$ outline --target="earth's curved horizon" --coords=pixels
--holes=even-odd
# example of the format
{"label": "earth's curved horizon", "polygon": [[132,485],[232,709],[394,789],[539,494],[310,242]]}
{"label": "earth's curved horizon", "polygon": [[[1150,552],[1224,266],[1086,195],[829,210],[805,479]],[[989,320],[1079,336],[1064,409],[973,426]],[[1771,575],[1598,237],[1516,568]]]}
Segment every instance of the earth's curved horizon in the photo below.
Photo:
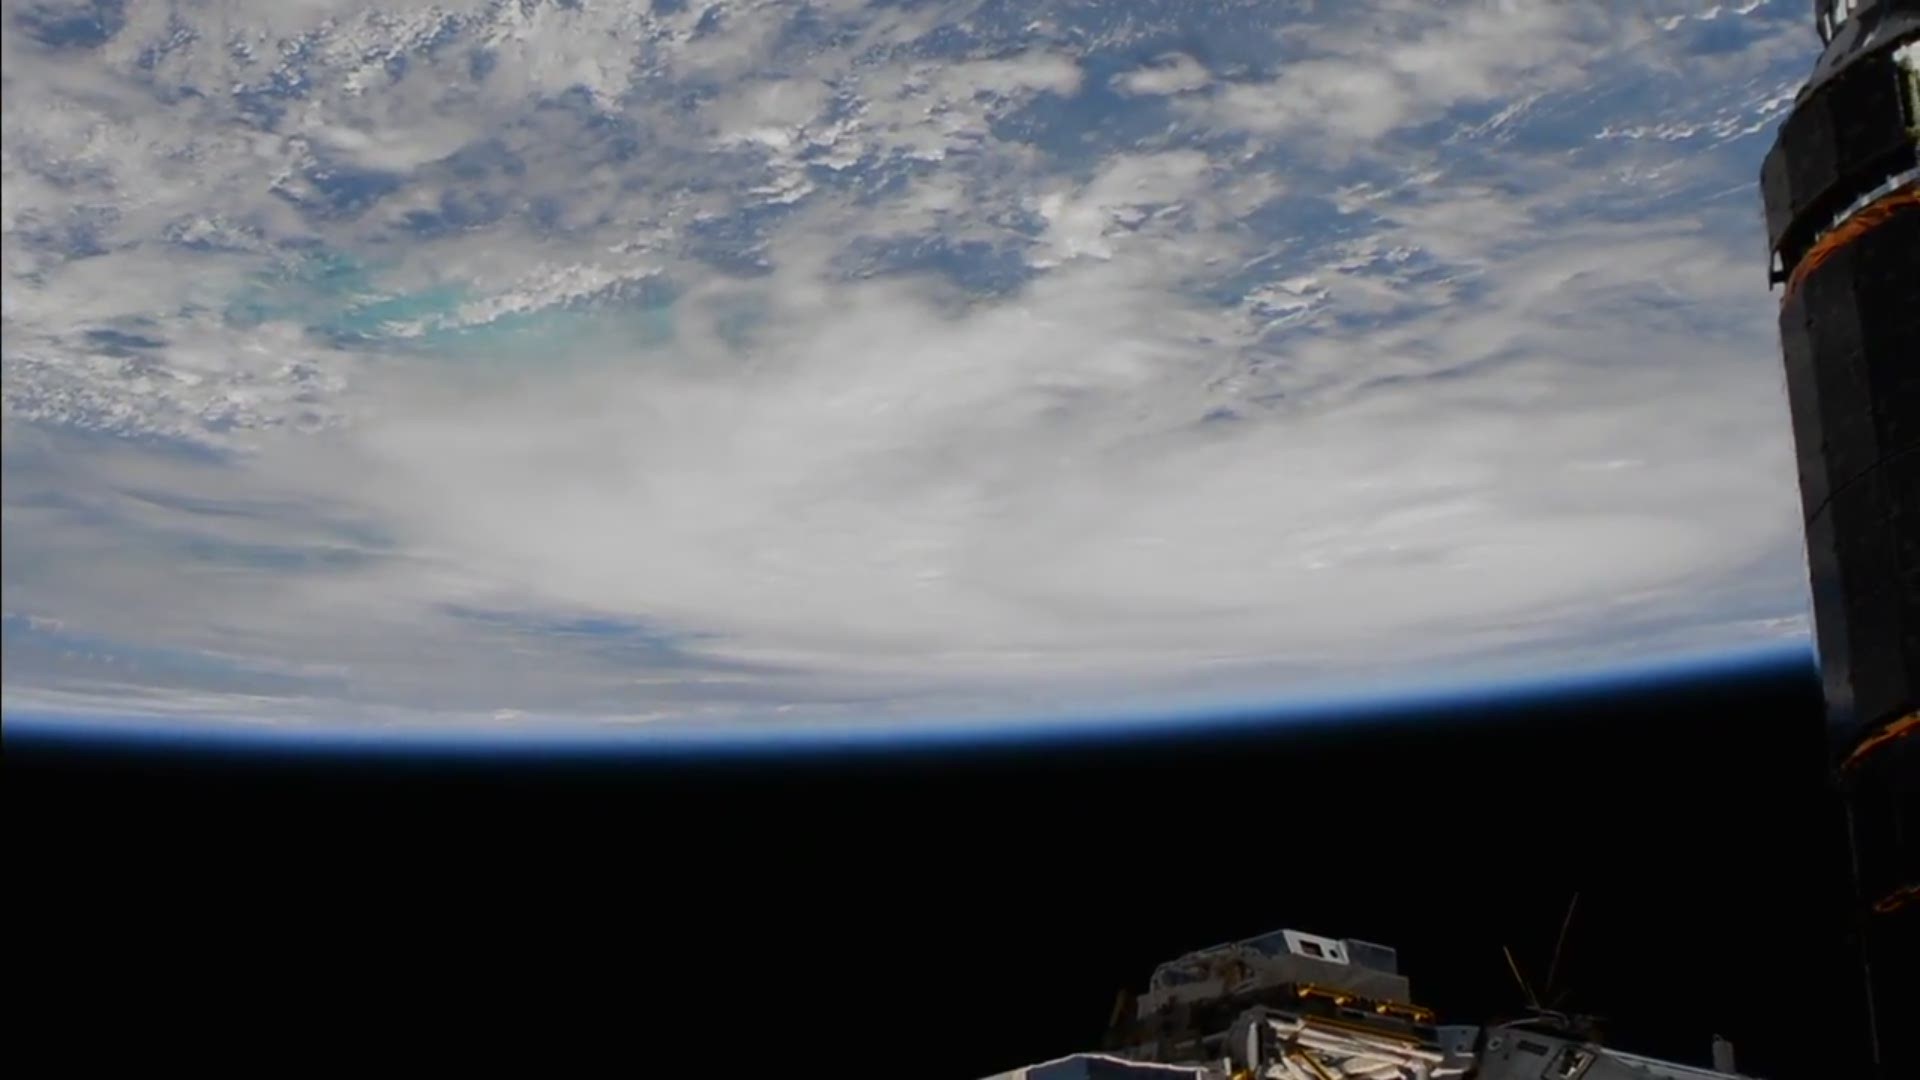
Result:
{"label": "earth's curved horizon", "polygon": [[842,716],[724,724],[658,721],[632,726],[520,716],[464,726],[309,722],[293,724],[202,717],[12,713],[5,718],[4,738],[15,745],[120,751],[140,749],[254,756],[407,760],[416,757],[494,761],[757,758],[772,754],[783,760],[816,755],[1041,749],[1051,747],[1116,747],[1135,742],[1317,733],[1359,734],[1359,730],[1437,717],[1456,725],[1462,712],[1509,717],[1571,704],[1618,706],[1632,700],[1733,685],[1802,671],[1812,686],[1818,674],[1810,648],[1788,644],[1500,681],[1463,681],[1371,693],[1355,689],[1276,701],[1219,701],[1177,709],[1136,707],[1068,715],[915,718],[905,723]]}
{"label": "earth's curved horizon", "polygon": [[78,729],[136,715],[149,727],[430,732],[715,729],[1010,730],[1122,715],[1191,716],[1388,700],[1805,653],[1806,565],[1755,179],[1766,146],[1808,69],[1812,32],[1800,0],[1580,6],[1532,1],[1314,3],[460,0],[263,5],[226,0],[30,0],[4,13],[4,530],[1,710]]}

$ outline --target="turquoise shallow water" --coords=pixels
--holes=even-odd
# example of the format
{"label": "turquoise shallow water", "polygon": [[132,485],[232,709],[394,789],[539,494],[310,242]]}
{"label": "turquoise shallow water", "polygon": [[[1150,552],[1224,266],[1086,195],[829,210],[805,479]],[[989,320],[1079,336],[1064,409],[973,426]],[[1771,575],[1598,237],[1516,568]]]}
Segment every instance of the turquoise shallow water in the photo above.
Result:
{"label": "turquoise shallow water", "polygon": [[[276,321],[291,321],[343,349],[378,349],[478,364],[524,362],[539,358],[552,363],[607,347],[646,348],[669,344],[674,337],[673,289],[657,282],[622,283],[590,295],[541,306],[505,310],[494,316],[462,309],[503,298],[458,282],[443,282],[409,289],[397,286],[398,266],[371,263],[344,252],[318,249],[290,257],[271,270],[256,275],[226,303],[222,315],[229,325],[242,329]],[[736,321],[750,321],[752,315],[743,313]]]}

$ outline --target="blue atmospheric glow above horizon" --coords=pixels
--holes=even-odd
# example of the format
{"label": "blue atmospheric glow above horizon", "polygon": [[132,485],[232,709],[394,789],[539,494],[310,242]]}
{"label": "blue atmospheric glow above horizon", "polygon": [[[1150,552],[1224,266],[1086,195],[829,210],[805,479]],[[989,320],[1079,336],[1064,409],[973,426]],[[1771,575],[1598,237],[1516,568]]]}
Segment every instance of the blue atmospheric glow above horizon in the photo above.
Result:
{"label": "blue atmospheric glow above horizon", "polygon": [[1754,181],[1766,146],[1817,52],[1804,4],[1465,2],[764,2],[33,0],[4,12],[4,531],[1,706],[13,730],[356,732],[563,739],[652,732],[953,734],[1311,715],[1806,654],[1806,590],[1791,446]]}
{"label": "blue atmospheric glow above horizon", "polygon": [[1798,671],[1812,688],[1818,676],[1814,656],[1807,646],[1777,644],[1703,656],[1675,657],[1629,666],[1507,680],[1458,680],[1385,692],[1376,690],[1293,697],[1278,705],[1265,701],[1225,702],[1194,711],[1141,709],[1040,717],[918,718],[909,725],[846,719],[751,724],[649,723],[622,728],[601,724],[551,722],[431,727],[411,723],[386,727],[361,723],[237,724],[152,716],[15,714],[6,718],[5,738],[14,745],[147,750],[250,757],[258,754],[357,760],[571,760],[802,756],[878,752],[1031,749],[1092,746],[1110,748],[1136,743],[1333,730],[1354,735],[1374,726],[1412,721],[1456,726],[1465,720],[1569,706],[1619,707],[1690,689],[1723,691]]}

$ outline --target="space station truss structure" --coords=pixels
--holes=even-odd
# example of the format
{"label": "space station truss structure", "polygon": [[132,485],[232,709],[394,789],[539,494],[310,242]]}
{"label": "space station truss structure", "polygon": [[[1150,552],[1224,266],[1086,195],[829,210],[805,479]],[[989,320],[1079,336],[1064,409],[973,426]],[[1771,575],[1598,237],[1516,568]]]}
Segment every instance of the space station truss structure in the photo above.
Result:
{"label": "space station truss structure", "polygon": [[1446,1028],[1447,1044],[1417,1045],[1361,1032],[1343,1032],[1274,1010],[1255,1009],[1242,1017],[1234,1031],[1233,1053],[1219,1061],[1185,1064],[1147,1062],[1107,1053],[1081,1053],[998,1074],[986,1080],[1453,1080],[1745,1080],[1739,1073],[1640,1056],[1578,1038],[1540,1031],[1522,1023],[1489,1027]]}
{"label": "space station truss structure", "polygon": [[1466,1075],[1476,1062],[1472,1049],[1476,1028],[1443,1028],[1427,1038],[1391,1029],[1340,1023],[1327,1018],[1259,1006],[1241,1015],[1228,1033],[1230,1076],[1258,1080],[1345,1080],[1352,1077],[1385,1080],[1449,1080]]}
{"label": "space station truss structure", "polygon": [[1864,971],[1868,1039],[1882,1078],[1920,1077],[1920,1029],[1892,1003],[1920,1000],[1920,735],[1920,0],[1817,0],[1813,13],[1821,51],[1763,163],[1760,180],[1773,285],[1780,286],[1779,330],[1798,466],[1817,647],[1828,719],[1830,764],[1847,806],[1857,900],[1856,937]]}
{"label": "space station truss structure", "polygon": [[999,1074],[989,1080],[1614,1080],[1736,1080],[1729,1045],[1716,1040],[1712,1069],[1632,1055],[1603,1044],[1589,1026],[1572,1018],[1543,1012],[1486,1026],[1436,1025],[1431,1011],[1411,1002],[1409,982],[1398,972],[1396,950],[1366,942],[1281,930],[1186,954],[1155,969],[1146,992],[1117,1017],[1105,1052],[1076,1054]]}

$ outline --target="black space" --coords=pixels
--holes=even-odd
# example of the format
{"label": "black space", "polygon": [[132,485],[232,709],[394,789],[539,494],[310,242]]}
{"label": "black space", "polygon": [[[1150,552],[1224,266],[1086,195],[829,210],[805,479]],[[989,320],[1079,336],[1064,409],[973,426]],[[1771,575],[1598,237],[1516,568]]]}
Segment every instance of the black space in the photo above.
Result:
{"label": "black space", "polygon": [[593,1061],[645,1075],[771,1075],[818,1067],[830,1074],[966,1079],[1096,1045],[1117,991],[1179,951],[1282,926],[1397,945],[1418,997],[1449,1022],[1478,1022],[1521,1004],[1499,950],[1507,943],[1539,982],[1571,895],[1580,897],[1561,972],[1569,1006],[1611,1017],[1617,1044],[1704,1065],[1713,1033],[1735,1040],[1742,1071],[1779,1080],[1831,1080],[1861,1071],[1844,921],[1845,851],[1838,808],[1825,783],[1818,684],[1806,665],[1598,696],[1371,720],[1344,728],[958,754],[911,753],[728,763],[281,759],[103,748],[8,736],[9,980],[28,1002],[10,1018],[16,1042],[51,1041],[69,1063],[125,1054],[145,1061],[392,1064],[399,1061]]}

